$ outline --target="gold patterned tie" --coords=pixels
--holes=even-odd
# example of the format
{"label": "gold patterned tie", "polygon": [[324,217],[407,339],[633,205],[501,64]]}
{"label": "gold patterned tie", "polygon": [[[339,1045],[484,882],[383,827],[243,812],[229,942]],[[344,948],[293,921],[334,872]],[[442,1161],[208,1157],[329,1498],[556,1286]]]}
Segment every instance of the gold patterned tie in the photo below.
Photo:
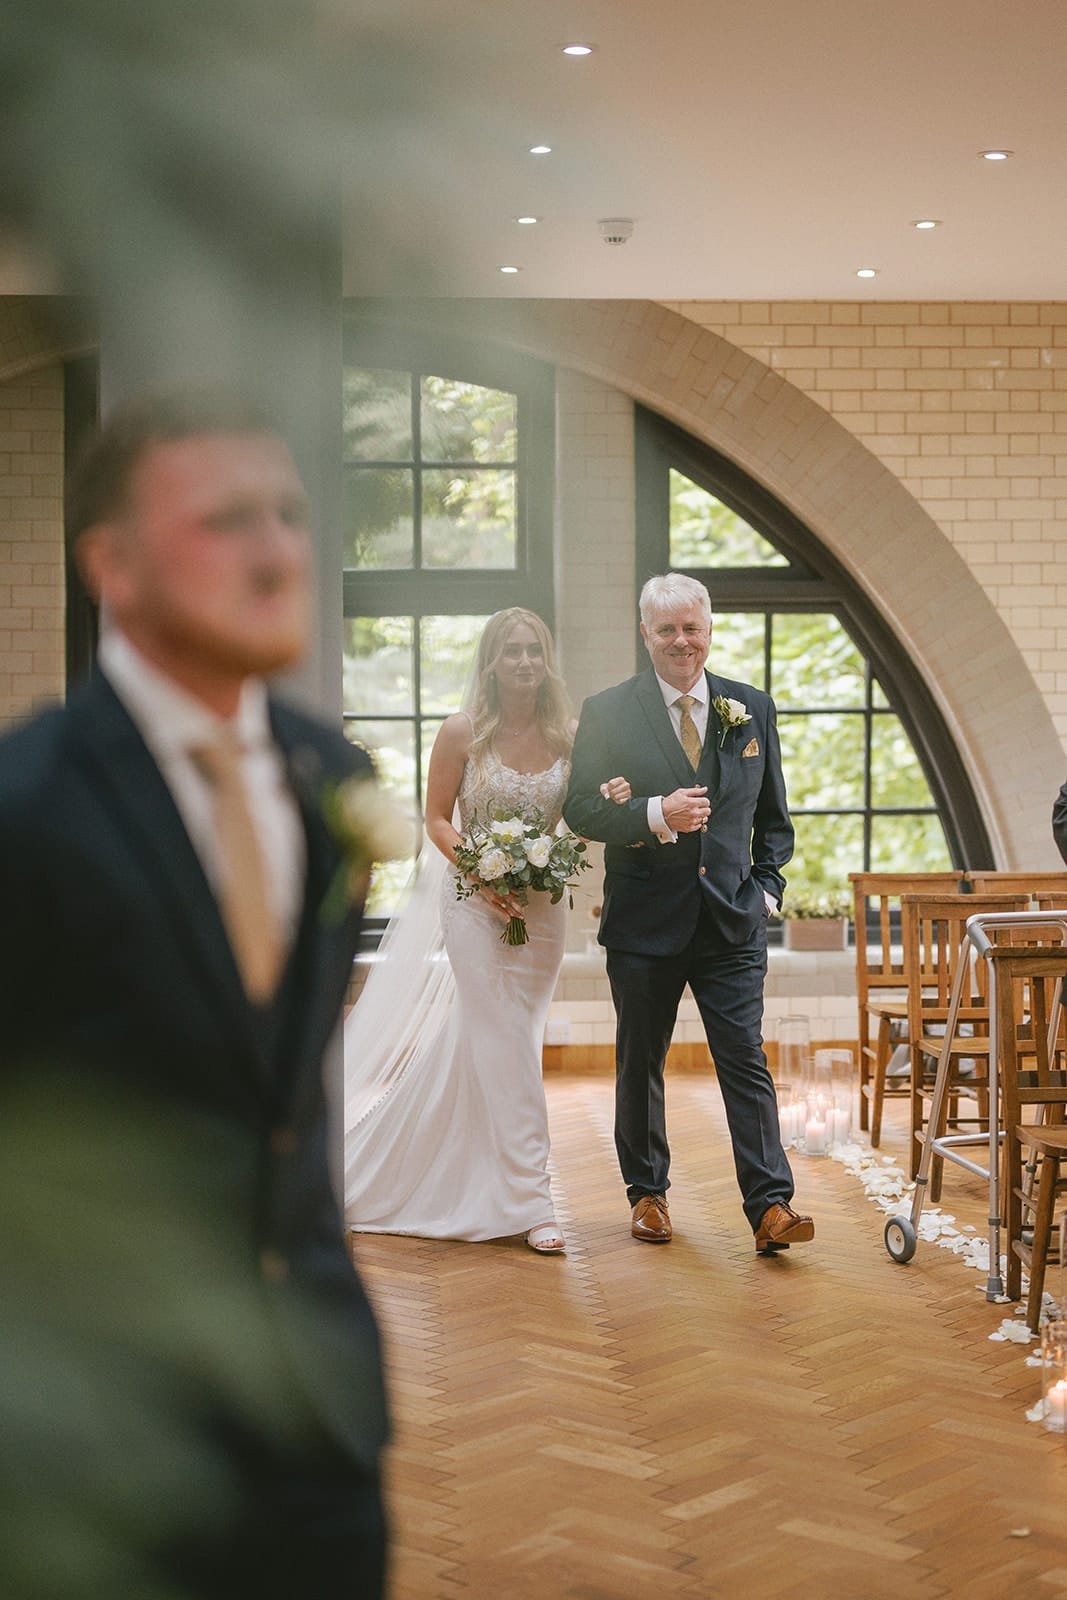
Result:
{"label": "gold patterned tie", "polygon": [[687,758],[695,771],[699,766],[702,753],[702,743],[691,713],[691,708],[696,703],[695,696],[683,695],[674,702],[680,709],[680,740]]}
{"label": "gold patterned tie", "polygon": [[233,729],[224,729],[216,741],[192,750],[193,758],[211,786],[214,803],[215,834],[219,858],[218,901],[233,953],[249,999],[255,1002],[267,1001],[275,990],[281,966],[282,944],[277,917],[269,895],[265,865],[253,825],[241,761],[241,746]]}

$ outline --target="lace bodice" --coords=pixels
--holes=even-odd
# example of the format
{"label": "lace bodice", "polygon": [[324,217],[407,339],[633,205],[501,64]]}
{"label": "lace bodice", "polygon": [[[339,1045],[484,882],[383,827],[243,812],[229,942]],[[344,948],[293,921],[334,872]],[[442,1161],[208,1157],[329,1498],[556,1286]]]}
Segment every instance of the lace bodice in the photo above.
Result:
{"label": "lace bodice", "polygon": [[550,767],[537,773],[521,773],[504,765],[493,751],[487,753],[483,775],[478,782],[471,764],[467,763],[458,798],[461,821],[465,828],[475,813],[484,816],[492,808],[509,812],[537,812],[544,820],[546,831],[553,832],[560,821],[571,765],[561,756]]}

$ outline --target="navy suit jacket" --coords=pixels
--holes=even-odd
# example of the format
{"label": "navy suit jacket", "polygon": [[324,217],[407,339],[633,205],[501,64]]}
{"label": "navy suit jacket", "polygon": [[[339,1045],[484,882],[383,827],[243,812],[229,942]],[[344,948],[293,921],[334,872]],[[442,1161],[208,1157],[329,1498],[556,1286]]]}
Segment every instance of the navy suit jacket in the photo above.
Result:
{"label": "navy suit jacket", "polygon": [[[69,1090],[105,1121],[108,1106],[148,1108],[143,1124],[181,1171],[166,1214],[175,1237],[203,1235],[254,1315],[241,1337],[264,1351],[293,1388],[293,1411],[317,1418],[351,1456],[371,1464],[385,1435],[385,1412],[375,1320],[350,1261],[329,1171],[323,1056],[340,1016],[363,909],[354,904],[337,920],[323,917],[321,904],[340,862],[321,810],[325,784],[370,768],[366,757],[338,733],[272,700],[273,734],[286,759],[308,846],[305,897],[294,949],[274,1007],[254,1008],[247,1002],[217,905],[168,787],[134,724],[105,678],[98,675],[65,706],[45,713],[0,741],[0,1105],[22,1103],[29,1088],[50,1096],[60,1122]],[[151,1201],[133,1159],[126,1203],[131,1220]],[[196,1260],[187,1263],[190,1297],[198,1293]],[[123,1174],[107,1176],[112,1195]]]}
{"label": "navy suit jacket", "polygon": [[[794,831],[788,815],[774,705],[769,696],[749,685],[706,673],[709,686],[708,727],[699,769],[695,775],[678,740],[652,668],[585,701],[574,746],[571,779],[563,813],[571,829],[605,844],[605,883],[599,941],[609,948],[654,955],[678,954],[693,937],[702,906],[707,909],[719,934],[730,945],[751,940],[766,913],[764,890],[780,901],[785,885],[781,870],[793,853]],[[700,784],[707,786],[711,812],[706,833],[680,834],[675,844],[662,845],[647,825],[647,798]],[[721,724],[710,701],[719,695],[743,702],[752,720],[723,734]],[[622,807],[600,796],[599,784],[618,774],[628,778],[634,797]]]}

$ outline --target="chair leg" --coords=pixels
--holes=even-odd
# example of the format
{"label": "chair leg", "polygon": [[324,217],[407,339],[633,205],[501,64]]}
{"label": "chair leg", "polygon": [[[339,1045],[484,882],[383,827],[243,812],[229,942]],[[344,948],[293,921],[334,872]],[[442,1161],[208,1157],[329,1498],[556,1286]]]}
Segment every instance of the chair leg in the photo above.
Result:
{"label": "chair leg", "polygon": [[[958,1096],[949,1094],[943,1102],[936,1125],[927,1123],[927,1137],[932,1140],[942,1138],[955,1123],[958,1112]],[[932,1203],[939,1203],[941,1199],[944,1173],[944,1158],[935,1154],[932,1158],[930,1169],[930,1198]]]}
{"label": "chair leg", "polygon": [[921,1151],[919,1136],[923,1129],[922,1066],[922,1057],[917,1045],[912,1043],[909,1050],[910,1070],[910,1135],[909,1172],[912,1180],[917,1178]]}
{"label": "chair leg", "polygon": [[1034,1216],[1030,1266],[1030,1283],[1027,1307],[1027,1325],[1033,1333],[1038,1332],[1056,1192],[1060,1167],[1060,1157],[1046,1153],[1042,1159]]}
{"label": "chair leg", "polygon": [[1007,1261],[1005,1287],[1007,1298],[1018,1301],[1021,1297],[1022,1260],[1013,1248],[1013,1242],[1022,1238],[1023,1206],[1020,1193],[1022,1177],[1022,1148],[1011,1127],[1004,1131],[1003,1150],[1002,1210],[1004,1217],[1004,1234]]}
{"label": "chair leg", "polygon": [[875,1058],[872,1079],[870,1130],[871,1145],[874,1149],[880,1147],[887,1069],[891,1053],[891,1025],[888,1018],[882,1017],[879,1021]]}

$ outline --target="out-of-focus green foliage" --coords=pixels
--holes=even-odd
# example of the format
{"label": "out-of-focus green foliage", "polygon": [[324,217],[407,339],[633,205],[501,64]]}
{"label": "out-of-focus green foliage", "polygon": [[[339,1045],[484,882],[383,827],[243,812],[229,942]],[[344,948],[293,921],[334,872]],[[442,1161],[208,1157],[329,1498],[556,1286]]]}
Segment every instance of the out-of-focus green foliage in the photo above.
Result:
{"label": "out-of-focus green foliage", "polygon": [[779,708],[826,706],[863,708],[866,695],[866,662],[838,618],[829,613],[776,613],[771,620],[772,670],[771,692]]}
{"label": "out-of-focus green foliage", "polygon": [[517,455],[517,402],[514,394],[439,376],[424,376],[421,380],[421,414],[422,458],[429,462],[464,462],[485,465],[514,463]]}
{"label": "out-of-focus green foliage", "polygon": [[[867,663],[838,618],[830,613],[775,613],[770,616],[771,678],[768,686],[778,707],[784,770],[797,837],[794,859],[786,869],[790,898],[833,894],[845,888],[848,872],[865,869],[862,816],[833,813],[835,806],[862,810],[865,804],[865,743]],[[871,870],[941,870],[951,865],[943,828],[932,808],[935,802],[912,743],[877,681],[871,684],[870,802],[872,807],[870,866]],[[724,612],[714,618],[709,666],[712,671],[763,688],[767,617],[764,612]],[[878,807],[915,811],[897,816],[878,815]],[[815,808],[829,815],[804,815],[805,808]]]}
{"label": "out-of-focus green foliage", "polygon": [[433,568],[513,569],[516,558],[516,475],[512,470],[468,469],[425,469],[422,474],[422,506],[423,566]]}
{"label": "out-of-focus green foliage", "polygon": [[765,616],[761,613],[725,612],[718,614],[713,613],[711,644],[708,666],[713,673],[751,684],[756,688],[765,689]]}
{"label": "out-of-focus green foliage", "polygon": [[731,509],[673,467],[670,471],[670,564],[672,568],[771,567],[788,565],[786,558],[768,541]]}
{"label": "out-of-focus green foliage", "polygon": [[[356,568],[409,568],[415,564],[415,517],[420,514],[421,565],[428,568],[506,569],[515,565],[517,517],[516,493],[517,401],[513,394],[445,377],[349,367],[344,380],[346,459],[346,565]],[[415,463],[412,405],[419,406],[419,467]],[[412,466],[382,465],[412,460]]]}

